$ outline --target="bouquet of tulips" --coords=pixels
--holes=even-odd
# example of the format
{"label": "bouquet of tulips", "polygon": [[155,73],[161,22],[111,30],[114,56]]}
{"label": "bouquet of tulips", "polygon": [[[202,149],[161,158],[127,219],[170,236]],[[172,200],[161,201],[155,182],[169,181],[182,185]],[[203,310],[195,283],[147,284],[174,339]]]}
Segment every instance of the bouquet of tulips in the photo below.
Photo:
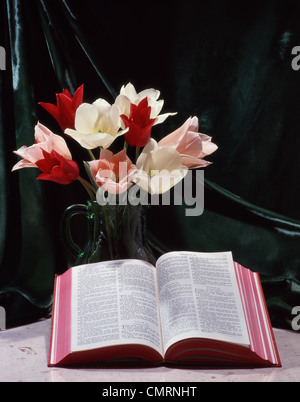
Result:
{"label": "bouquet of tulips", "polygon": [[[40,103],[57,121],[65,137],[55,134],[39,122],[35,127],[35,143],[30,146],[23,146],[14,152],[22,158],[12,169],[15,170],[27,167],[34,167],[41,171],[37,180],[47,180],[66,185],[78,180],[88,192],[89,198],[86,205],[74,205],[68,208],[68,215],[75,208],[75,213],[82,212],[78,207],[83,207],[91,225],[88,231],[89,237],[83,250],[75,246],[69,231],[64,235],[70,248],[77,257],[76,264],[92,262],[109,259],[128,258],[137,258],[153,262],[153,255],[145,243],[144,214],[139,204],[120,202],[131,192],[149,195],[163,194],[183,179],[189,170],[204,167],[211,163],[203,159],[217,149],[209,136],[198,132],[198,117],[189,117],[181,127],[164,137],[158,142],[151,136],[153,126],[164,122],[167,118],[175,113],[160,113],[165,101],[159,100],[160,92],[154,89],[147,89],[137,93],[133,85],[129,83],[121,88],[120,93],[112,104],[101,98],[91,104],[83,102],[83,85],[77,89],[73,97],[67,89],[56,95],[58,104]],[[81,176],[78,163],[72,159],[66,140],[75,141],[87,151],[87,160],[81,161],[85,168],[86,178]],[[121,142],[121,149],[116,153],[109,149]],[[107,204],[106,194],[116,201]]]}
{"label": "bouquet of tulips", "polygon": [[[83,85],[77,89],[73,97],[67,89],[56,95],[58,104],[40,103],[57,121],[65,137],[55,134],[39,122],[35,128],[35,143],[30,146],[23,146],[14,153],[23,158],[14,166],[12,170],[30,167],[38,168],[42,173],[36,179],[52,181],[61,184],[69,184],[78,179],[88,192],[91,199],[95,199],[98,189],[113,194],[120,194],[126,192],[134,183],[151,194],[162,194],[184,178],[188,170],[204,167],[211,163],[203,159],[217,149],[209,136],[198,132],[198,121],[197,117],[188,118],[182,126],[158,142],[150,136],[153,126],[162,123],[170,116],[177,113],[168,113],[160,114],[165,101],[159,100],[160,92],[154,89],[147,89],[137,93],[133,85],[129,83],[121,88],[120,93],[112,104],[101,98],[91,104],[83,102]],[[88,173],[88,181],[80,176],[77,162],[73,160],[66,141],[72,139],[78,142],[88,152],[89,160],[83,162]],[[124,137],[124,145],[118,153],[114,153],[108,149],[118,137]],[[136,147],[134,162],[128,156],[128,147]]]}

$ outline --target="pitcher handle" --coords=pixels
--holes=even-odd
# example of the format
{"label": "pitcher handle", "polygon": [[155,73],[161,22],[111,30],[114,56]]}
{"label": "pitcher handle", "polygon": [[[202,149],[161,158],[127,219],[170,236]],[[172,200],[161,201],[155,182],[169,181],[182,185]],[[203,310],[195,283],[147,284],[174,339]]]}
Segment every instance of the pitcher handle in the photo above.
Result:
{"label": "pitcher handle", "polygon": [[61,226],[62,235],[66,245],[72,254],[72,255],[76,257],[82,250],[82,248],[78,246],[78,245],[73,239],[71,229],[71,221],[74,216],[78,215],[82,215],[86,216],[87,214],[87,209],[88,209],[87,205],[81,204],[74,204],[67,208],[64,213],[62,217]]}

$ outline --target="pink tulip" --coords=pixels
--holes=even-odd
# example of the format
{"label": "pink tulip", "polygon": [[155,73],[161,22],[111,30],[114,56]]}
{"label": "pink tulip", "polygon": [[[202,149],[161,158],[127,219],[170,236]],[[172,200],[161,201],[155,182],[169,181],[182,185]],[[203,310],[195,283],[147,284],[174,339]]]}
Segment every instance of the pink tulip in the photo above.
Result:
{"label": "pink tulip", "polygon": [[106,149],[101,151],[99,160],[88,162],[91,170],[91,173],[95,181],[103,191],[107,191],[112,194],[119,194],[124,192],[132,186],[131,180],[136,169],[135,165],[130,160],[126,154],[125,150],[115,154]]}
{"label": "pink tulip", "polygon": [[190,169],[200,168],[211,164],[211,162],[205,161],[203,158],[217,150],[217,145],[211,142],[211,137],[201,133],[198,133],[198,117],[194,117],[186,120],[186,122],[179,128],[165,137],[158,143],[159,147],[168,147],[175,148],[181,156],[182,164]]}
{"label": "pink tulip", "polygon": [[27,167],[37,167],[36,162],[40,160],[44,159],[43,150],[49,153],[56,151],[60,155],[66,159],[71,160],[72,158],[71,154],[64,139],[60,136],[53,133],[46,127],[39,123],[35,127],[35,144],[29,147],[23,146],[16,151],[13,152],[22,158],[12,169],[13,171],[19,169]]}

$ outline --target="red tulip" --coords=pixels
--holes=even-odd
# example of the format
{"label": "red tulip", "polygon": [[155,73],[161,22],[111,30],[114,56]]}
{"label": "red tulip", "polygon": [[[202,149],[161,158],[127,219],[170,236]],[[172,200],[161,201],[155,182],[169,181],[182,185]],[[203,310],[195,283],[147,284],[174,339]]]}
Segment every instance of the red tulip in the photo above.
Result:
{"label": "red tulip", "polygon": [[77,179],[79,175],[79,170],[78,166],[76,162],[65,158],[54,150],[50,153],[44,150],[42,150],[44,158],[39,160],[35,162],[36,165],[43,173],[37,177],[40,180],[47,180],[55,182],[61,184],[69,184]]}
{"label": "red tulip", "polygon": [[150,138],[152,126],[154,125],[156,119],[150,119],[151,112],[151,108],[148,104],[147,96],[137,105],[132,103],[130,106],[130,116],[122,115],[121,116],[126,128],[129,128],[129,131],[125,135],[125,140],[130,146],[143,147],[147,144]]}
{"label": "red tulip", "polygon": [[74,129],[75,116],[77,108],[82,104],[83,100],[83,93],[84,85],[81,85],[76,91],[72,97],[68,89],[63,89],[62,93],[56,94],[57,105],[49,103],[39,102],[39,104],[53,116],[56,120],[63,131],[67,128]]}

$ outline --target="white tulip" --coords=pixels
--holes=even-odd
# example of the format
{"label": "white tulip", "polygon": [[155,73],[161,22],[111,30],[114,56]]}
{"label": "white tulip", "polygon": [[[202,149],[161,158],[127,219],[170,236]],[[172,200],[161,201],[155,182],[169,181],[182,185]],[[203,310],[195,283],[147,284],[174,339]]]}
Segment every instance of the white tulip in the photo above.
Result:
{"label": "white tulip", "polygon": [[93,149],[101,146],[104,149],[108,148],[116,138],[124,134],[129,129],[122,130],[120,131],[121,126],[120,111],[119,107],[115,104],[111,105],[103,99],[98,99],[92,104],[84,103],[79,106],[76,112],[75,119],[75,130],[66,128],[65,133],[80,143],[81,146],[87,149]]}
{"label": "white tulip", "polygon": [[151,194],[162,194],[164,193],[174,186],[184,178],[188,171],[187,167],[182,165],[180,154],[173,148],[169,147],[160,148],[156,141],[154,139],[150,139],[148,143],[144,148],[136,163],[137,171],[133,177],[133,181],[144,190]]}

